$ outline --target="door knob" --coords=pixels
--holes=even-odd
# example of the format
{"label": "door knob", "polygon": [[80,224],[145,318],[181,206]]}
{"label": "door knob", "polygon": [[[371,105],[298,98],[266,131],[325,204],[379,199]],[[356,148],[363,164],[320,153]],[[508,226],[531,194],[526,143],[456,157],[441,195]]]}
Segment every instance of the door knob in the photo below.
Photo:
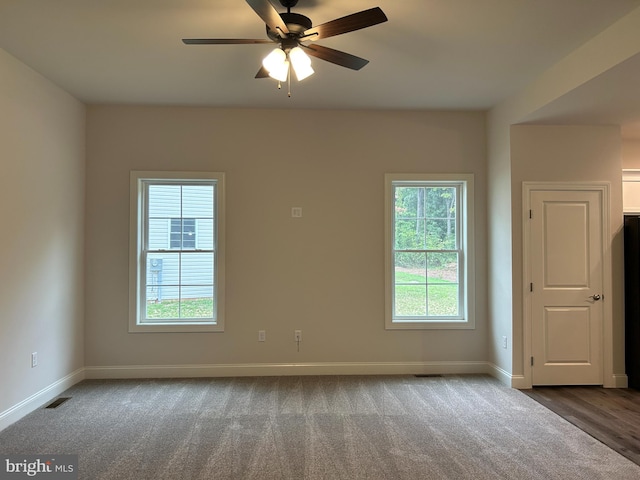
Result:
{"label": "door knob", "polygon": [[593,294],[595,295],[592,295],[588,298],[594,299],[592,300],[597,301],[601,299],[601,295],[597,294]]}

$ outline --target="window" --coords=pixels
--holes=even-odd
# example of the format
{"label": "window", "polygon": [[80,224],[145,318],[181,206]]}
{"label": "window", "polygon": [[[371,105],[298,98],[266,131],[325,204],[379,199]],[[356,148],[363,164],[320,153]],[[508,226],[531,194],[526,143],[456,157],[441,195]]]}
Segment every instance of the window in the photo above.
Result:
{"label": "window", "polygon": [[386,174],[385,179],[386,279],[386,329],[458,328],[474,328],[473,241],[473,175]]}
{"label": "window", "polygon": [[196,248],[196,218],[171,218],[170,243],[170,249],[191,248]]}
{"label": "window", "polygon": [[130,332],[152,331],[157,332],[223,331],[224,307],[224,173],[144,172],[131,172],[130,304]]}

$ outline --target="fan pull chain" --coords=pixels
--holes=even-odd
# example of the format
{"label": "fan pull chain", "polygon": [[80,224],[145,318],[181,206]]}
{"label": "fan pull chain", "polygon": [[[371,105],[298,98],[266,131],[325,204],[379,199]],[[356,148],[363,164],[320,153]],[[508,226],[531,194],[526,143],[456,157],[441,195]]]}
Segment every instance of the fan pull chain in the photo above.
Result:
{"label": "fan pull chain", "polygon": [[[287,73],[287,79],[288,93],[288,97],[291,98],[291,68],[289,64],[289,69]],[[278,80],[277,87],[280,91],[282,88],[282,84],[280,80]]]}

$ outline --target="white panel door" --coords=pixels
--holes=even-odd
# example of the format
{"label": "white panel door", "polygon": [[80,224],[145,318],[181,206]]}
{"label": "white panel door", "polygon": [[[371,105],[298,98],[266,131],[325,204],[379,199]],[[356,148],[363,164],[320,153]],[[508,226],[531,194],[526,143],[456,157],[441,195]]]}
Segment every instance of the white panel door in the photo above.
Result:
{"label": "white panel door", "polygon": [[532,385],[603,385],[603,247],[602,242],[603,220],[602,194],[598,191],[561,191],[532,191],[530,200],[531,210],[530,241],[531,297]]}

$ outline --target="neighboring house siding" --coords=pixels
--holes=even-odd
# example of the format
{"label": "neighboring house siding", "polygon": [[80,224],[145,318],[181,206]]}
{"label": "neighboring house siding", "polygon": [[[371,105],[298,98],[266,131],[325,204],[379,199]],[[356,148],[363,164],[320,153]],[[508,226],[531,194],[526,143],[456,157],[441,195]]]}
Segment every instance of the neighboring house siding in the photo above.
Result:
{"label": "neighboring house siding", "polygon": [[[154,299],[158,301],[176,299],[180,297],[177,285],[183,283],[181,298],[191,298],[212,297],[213,270],[209,268],[211,262],[196,261],[196,256],[201,259],[205,255],[211,258],[212,253],[198,252],[196,250],[212,250],[214,242],[211,232],[212,218],[212,197],[203,193],[202,189],[185,190],[182,201],[183,211],[180,211],[180,205],[175,202],[177,187],[170,185],[154,186],[154,195],[150,196],[148,238],[149,250],[166,250],[149,254],[147,265],[147,282],[150,286],[147,295],[148,300]],[[195,249],[194,253],[174,253],[177,249],[172,247],[172,238],[179,241],[182,234],[176,227],[181,219],[195,221]],[[186,232],[184,239],[189,239],[190,235]],[[172,218],[174,222],[174,228],[172,233]],[[180,269],[182,269],[182,277],[180,282]]]}

